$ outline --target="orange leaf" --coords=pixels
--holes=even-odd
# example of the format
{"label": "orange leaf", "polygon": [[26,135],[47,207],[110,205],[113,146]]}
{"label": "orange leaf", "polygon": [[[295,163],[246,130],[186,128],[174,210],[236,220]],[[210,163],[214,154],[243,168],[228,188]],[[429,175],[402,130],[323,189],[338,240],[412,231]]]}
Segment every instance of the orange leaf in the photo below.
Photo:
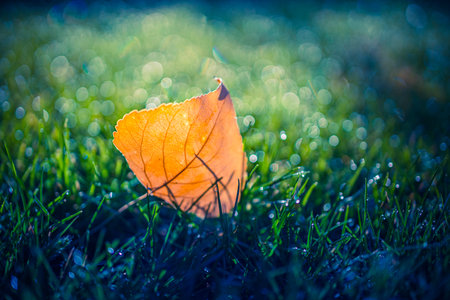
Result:
{"label": "orange leaf", "polygon": [[194,212],[198,217],[216,217],[220,215],[217,197],[217,186],[219,193],[222,212],[227,213],[232,209],[238,195],[238,180],[242,188],[242,181],[245,171],[246,159],[243,149],[242,138],[240,134],[232,101],[225,86],[219,81],[218,89],[207,94],[187,100],[181,103],[163,104],[155,109],[133,111],[127,114],[117,123],[113,143],[124,156],[140,182],[154,195],[186,211]]}

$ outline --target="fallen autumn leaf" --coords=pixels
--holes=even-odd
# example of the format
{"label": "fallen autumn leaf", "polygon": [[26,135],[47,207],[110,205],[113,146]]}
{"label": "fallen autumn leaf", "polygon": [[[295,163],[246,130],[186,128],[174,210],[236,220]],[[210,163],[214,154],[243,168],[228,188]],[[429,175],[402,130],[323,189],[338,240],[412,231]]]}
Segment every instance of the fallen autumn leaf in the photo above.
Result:
{"label": "fallen autumn leaf", "polygon": [[135,110],[127,114],[117,123],[113,143],[126,159],[131,169],[140,181],[152,194],[185,211],[190,211],[201,217],[216,217],[220,215],[218,196],[219,193],[222,212],[227,213],[232,209],[240,193],[239,188],[244,177],[246,162],[242,140],[236,120],[236,114],[228,91],[219,78],[219,85],[217,89],[207,94],[192,98],[181,103],[163,104],[154,109]]}

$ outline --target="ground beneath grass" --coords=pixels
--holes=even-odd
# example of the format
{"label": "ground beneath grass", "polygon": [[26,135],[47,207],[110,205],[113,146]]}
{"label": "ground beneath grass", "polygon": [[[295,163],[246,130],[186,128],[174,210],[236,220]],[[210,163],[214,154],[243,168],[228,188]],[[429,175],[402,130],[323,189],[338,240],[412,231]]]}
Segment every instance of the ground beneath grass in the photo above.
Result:
{"label": "ground beneath grass", "polygon": [[[202,2],[158,5],[87,3],[74,1],[52,6],[10,5],[2,9],[0,27],[0,201],[0,288],[5,298],[83,298],[307,299],[389,298],[400,299],[445,299],[450,296],[449,205],[449,155],[450,103],[448,14],[436,5],[382,2],[378,3],[275,3],[213,4]],[[222,77],[234,102],[248,160],[248,178],[235,214],[202,220],[174,209],[156,197],[137,198],[146,193],[111,140],[116,121],[133,109],[153,108],[162,103],[180,101],[216,89],[215,76]]]}

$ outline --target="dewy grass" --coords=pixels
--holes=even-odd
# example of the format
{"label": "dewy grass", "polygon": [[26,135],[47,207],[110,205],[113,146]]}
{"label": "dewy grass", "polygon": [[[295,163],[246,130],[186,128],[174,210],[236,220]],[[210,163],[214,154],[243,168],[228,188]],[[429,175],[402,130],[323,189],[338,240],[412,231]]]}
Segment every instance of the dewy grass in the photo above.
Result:
{"label": "dewy grass", "polygon": [[[410,298],[445,299],[450,293],[449,213],[448,100],[448,16],[419,5],[380,7],[376,14],[368,8],[298,6],[236,9],[232,7],[215,10],[206,5],[135,8],[119,6],[109,10],[95,5],[78,10],[69,5],[46,10],[3,16],[0,25],[0,148],[0,288],[5,298],[268,298],[273,299],[338,298]],[[235,106],[248,160],[248,176],[239,202],[232,215],[222,214],[220,218],[200,220],[146,194],[111,141],[115,123],[125,112],[192,97],[215,87],[213,76],[221,76],[229,89]]]}

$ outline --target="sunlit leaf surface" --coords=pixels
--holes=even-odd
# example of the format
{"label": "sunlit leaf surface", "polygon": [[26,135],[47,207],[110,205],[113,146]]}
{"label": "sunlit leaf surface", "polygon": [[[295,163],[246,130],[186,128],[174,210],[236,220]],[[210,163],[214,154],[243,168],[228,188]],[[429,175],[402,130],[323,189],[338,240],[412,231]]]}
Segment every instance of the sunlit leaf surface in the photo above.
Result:
{"label": "sunlit leaf surface", "polygon": [[155,109],[151,109],[131,112],[118,121],[114,135],[114,145],[122,152],[131,168],[141,183],[153,194],[186,211],[194,211],[199,217],[210,216],[218,216],[220,212],[218,195],[219,193],[223,212],[229,212],[234,204],[238,194],[239,180],[242,181],[245,164],[242,140],[236,120],[236,115],[231,98],[222,82],[216,90],[207,94],[187,100],[178,104],[164,104]]}

